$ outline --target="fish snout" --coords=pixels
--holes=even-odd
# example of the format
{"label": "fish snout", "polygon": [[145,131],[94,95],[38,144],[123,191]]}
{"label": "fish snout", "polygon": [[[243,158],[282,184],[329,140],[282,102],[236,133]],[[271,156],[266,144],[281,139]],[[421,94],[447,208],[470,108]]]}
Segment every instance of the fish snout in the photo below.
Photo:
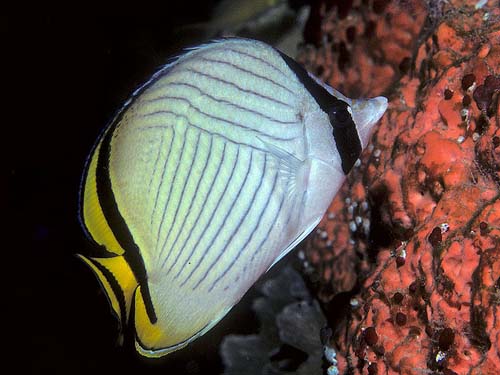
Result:
{"label": "fish snout", "polygon": [[352,116],[358,130],[360,138],[362,143],[362,147],[365,148],[368,142],[372,130],[374,126],[380,119],[386,111],[388,104],[388,99],[384,97],[380,96],[369,99],[360,99],[352,100],[351,110],[352,108]]}

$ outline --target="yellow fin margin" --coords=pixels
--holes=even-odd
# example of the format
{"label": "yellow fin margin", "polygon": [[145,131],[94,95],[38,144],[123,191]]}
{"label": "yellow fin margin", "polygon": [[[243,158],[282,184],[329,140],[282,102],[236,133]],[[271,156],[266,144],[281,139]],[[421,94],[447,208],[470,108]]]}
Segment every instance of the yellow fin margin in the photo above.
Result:
{"label": "yellow fin margin", "polygon": [[[219,322],[229,311],[232,307],[227,308],[216,318],[203,328],[188,338],[183,340],[172,336],[170,332],[166,332],[159,323],[153,324],[150,322],[139,285],[136,291],[135,298],[135,313],[134,317],[135,321],[136,337],[135,347],[138,353],[143,356],[151,358],[159,358],[185,347],[197,338],[203,335]],[[177,342],[173,345],[165,346],[165,342],[168,338],[168,342]]]}
{"label": "yellow fin margin", "polygon": [[105,246],[107,250],[118,255],[123,255],[124,251],[116,239],[105,217],[100,204],[97,192],[96,176],[97,162],[101,146],[100,142],[92,155],[85,180],[83,195],[83,221],[89,233],[98,244]]}
{"label": "yellow fin margin", "polygon": [[[126,324],[129,318],[134,291],[138,288],[138,283],[130,267],[123,256],[119,256],[108,258],[92,258],[77,254],[77,256],[85,262],[93,271],[99,280],[106,293],[112,309],[119,319],[122,326]],[[121,311],[124,307],[125,311]]]}
{"label": "yellow fin margin", "polygon": [[161,342],[165,340],[165,330],[161,329],[159,324],[152,324],[147,313],[144,300],[139,286],[136,291],[135,296],[135,315],[134,317],[135,321],[136,337],[135,346],[138,353],[146,357],[153,358],[159,358],[169,353],[182,348],[188,344],[187,342],[163,349],[160,346]]}

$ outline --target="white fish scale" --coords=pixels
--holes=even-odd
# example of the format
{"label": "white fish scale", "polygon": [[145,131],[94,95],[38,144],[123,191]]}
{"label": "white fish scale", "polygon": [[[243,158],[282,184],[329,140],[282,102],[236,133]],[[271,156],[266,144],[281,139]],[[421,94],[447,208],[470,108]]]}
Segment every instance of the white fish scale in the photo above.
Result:
{"label": "white fish scale", "polygon": [[[223,194],[221,203],[214,213],[214,217],[204,234],[198,248],[194,253],[200,255],[197,262],[193,262],[184,267],[180,276],[181,283],[193,287],[201,287],[223,271],[229,264],[236,251],[240,251],[243,244],[242,236],[246,235],[246,228],[241,226],[251,202],[251,195],[256,189],[258,174],[257,165],[254,165],[254,151],[246,148],[240,148],[238,162],[235,166],[232,178],[228,183],[227,188]],[[219,185],[219,190],[226,189]]]}
{"label": "white fish scale", "polygon": [[[163,269],[162,273],[169,272],[175,275],[178,271],[170,269],[176,265],[181,266],[187,258],[194,246],[195,242],[191,242],[202,235],[204,226],[208,225],[211,211],[215,209],[217,200],[220,196],[214,187],[217,182],[224,183],[228,179],[230,171],[230,164],[234,158],[231,157],[231,152],[223,139],[205,133],[203,137],[205,146],[211,145],[211,152],[204,146],[199,155],[198,159],[190,162],[197,165],[201,167],[188,180],[189,190],[194,192],[191,197],[184,197],[189,203],[178,214],[178,222],[182,227],[178,236],[172,236],[170,240],[165,245],[163,253],[163,257],[157,252],[157,268]],[[207,138],[211,139],[211,144],[210,143]],[[182,251],[181,256],[177,256]],[[185,222],[181,223],[185,218]]]}
{"label": "white fish scale", "polygon": [[[195,105],[203,96],[196,88],[207,95],[204,100],[209,102],[210,106],[204,106],[203,110],[215,110],[212,114],[223,114],[232,120],[245,118],[243,123],[250,128],[254,128],[272,136],[283,135],[284,129],[293,136],[297,136],[301,126],[298,114],[301,107],[302,95],[298,94],[302,92],[300,84],[294,74],[283,65],[282,69],[288,72],[286,76],[277,69],[270,69],[273,65],[260,57],[253,57],[256,51],[246,51],[244,55],[234,52],[216,44],[206,48],[191,52],[189,56],[183,59],[164,75],[151,85],[141,96],[142,101],[152,100],[170,95],[189,97]],[[291,123],[295,126],[271,126],[256,115],[231,107],[218,106],[213,98],[232,103],[238,106],[260,112],[265,116]],[[179,87],[173,88],[170,84],[178,84],[185,83],[196,87]],[[268,80],[256,76],[255,74],[272,79],[276,84]],[[237,67],[253,72],[253,74],[238,70]],[[199,55],[211,61],[199,60]],[[243,93],[241,89],[249,91]],[[266,49],[259,46],[262,51]],[[214,62],[221,61],[226,64]],[[276,102],[281,101],[284,105]]]}
{"label": "white fish scale", "polygon": [[[254,150],[239,146],[239,156],[237,166],[228,165],[229,169],[233,174],[231,180],[228,179],[226,184],[218,183],[212,191],[214,205],[207,216],[207,223],[199,226],[200,233],[193,232],[192,241],[187,243],[187,248],[193,248],[192,253],[191,265],[186,266],[187,254],[179,270],[181,283],[194,286],[207,272],[210,268],[220,267],[222,272],[227,268],[226,264],[232,260],[232,256],[241,250],[243,244],[249,240],[248,248],[244,250],[245,255],[251,252],[252,240],[259,239],[259,231],[253,237],[246,231],[254,228],[245,228],[255,220],[260,220],[256,217],[248,216],[254,214],[256,209],[263,208],[263,202],[257,201],[264,199],[263,195],[270,192],[271,162],[266,168],[267,172],[261,184],[260,179],[259,161],[264,158],[264,154]],[[277,198],[280,190],[276,189],[268,206]],[[262,185],[252,204],[253,195],[257,188],[258,183]],[[247,176],[248,165],[250,154],[252,154],[252,166]],[[245,214],[245,221],[241,222]],[[216,272],[212,276],[217,277]],[[199,264],[201,259],[205,260]]]}
{"label": "white fish scale", "polygon": [[217,151],[221,156],[209,166],[214,173],[214,179],[205,179],[203,182],[203,198],[196,207],[195,218],[196,224],[185,241],[178,245],[177,250],[169,249],[177,258],[177,252],[182,251],[175,270],[170,270],[175,260],[172,256],[164,265],[163,269],[169,271],[177,280],[183,268],[189,262],[195,261],[199,260],[202,255],[197,251],[205,244],[203,239],[210,235],[211,226],[217,224],[217,219],[214,214],[220,205],[225,194],[229,194],[230,181],[232,172],[240,166],[236,164],[237,152],[237,146],[223,141],[219,139],[216,143]]}
{"label": "white fish scale", "polygon": [[[249,197],[242,194],[253,195],[253,189],[256,188],[257,181],[244,185],[240,197],[231,211],[223,232],[218,231],[221,226],[220,220],[211,221],[203,233],[206,238],[201,248],[194,252],[190,259],[182,259],[179,263],[188,260],[188,266],[173,268],[171,272],[178,268],[181,272],[177,282],[174,274],[163,275],[161,284],[151,283],[150,288],[153,301],[160,304],[164,301],[176,306],[175,312],[167,308],[158,310],[160,320],[165,322],[167,331],[179,329],[173,322],[181,320],[188,321],[193,329],[201,329],[211,321],[206,319],[207,316],[219,316],[224,309],[235,304],[247,288],[243,280],[254,282],[257,277],[267,269],[279,252],[281,242],[285,241],[283,228],[279,224],[287,214],[282,205],[284,194],[277,184],[275,191],[271,194],[277,171],[271,166],[266,171],[262,181],[262,185],[257,194],[255,204],[251,206],[246,217],[246,222],[240,223],[238,219],[242,216],[248,207]],[[223,206],[230,205],[240,185],[235,182],[231,193],[227,193]],[[191,276],[188,282],[184,283],[186,275],[201,260],[201,265]],[[256,180],[261,176],[253,159],[251,173],[257,173]],[[225,251],[215,264],[211,263],[227,243]],[[237,169],[245,171],[247,167],[243,161]],[[230,268],[232,261],[237,253],[241,254]],[[204,277],[207,271],[210,272],[200,285],[200,278]],[[199,220],[198,227],[203,229],[203,220]],[[214,233],[216,240],[208,247]],[[188,294],[194,297],[187,299],[181,297]],[[255,225],[255,229],[250,233],[249,227]],[[236,234],[231,233],[237,228]],[[163,285],[173,286],[168,288]],[[241,248],[246,243],[245,248]]]}
{"label": "white fish scale", "polygon": [[[163,95],[152,96],[147,101],[137,102],[141,107],[136,111],[135,118],[139,124],[137,129],[145,129],[157,126],[170,126],[179,122],[186,122],[195,127],[210,133],[220,135],[233,142],[246,144],[253,147],[263,148],[259,138],[272,142],[280,142],[287,148],[292,147],[297,154],[303,154],[304,142],[302,138],[303,124],[298,122],[278,123],[257,113],[262,109],[260,101],[248,96],[246,100],[236,99],[223,99],[227,102],[217,101],[210,97],[221,96],[226,90],[215,90],[207,84],[207,88],[203,88],[203,80],[199,80],[194,87],[185,87],[176,83],[164,87]],[[240,108],[256,108],[255,113]],[[279,111],[274,114],[274,118],[281,118]],[[297,121],[296,115],[293,121]],[[230,92],[227,96],[232,96]]]}
{"label": "white fish scale", "polygon": [[185,158],[180,161],[181,168],[187,171],[186,179],[181,183],[177,184],[174,180],[174,188],[177,194],[173,195],[171,201],[172,205],[165,208],[167,214],[170,218],[168,229],[158,245],[156,253],[157,259],[162,264],[166,263],[166,256],[175,250],[174,246],[178,244],[180,235],[188,229],[192,229],[196,224],[196,216],[194,215],[200,207],[200,202],[196,200],[203,188],[203,180],[205,172],[207,172],[209,154],[215,150],[212,146],[214,137],[206,133],[201,132],[195,129],[189,128],[189,134],[193,133],[196,140],[196,144],[192,153],[188,154],[184,154]]}
{"label": "white fish scale", "polygon": [[[263,103],[272,105],[272,110],[291,110],[294,108],[296,93],[292,91],[294,87],[285,82],[281,83],[272,75],[268,72],[251,69],[239,58],[234,61],[230,61],[231,53],[225,58],[221,56],[210,57],[205,57],[190,61],[184,65],[183,69],[189,69],[195,72],[201,72],[206,74],[205,79],[210,80],[217,79],[222,82],[225,81],[231,82],[243,90],[247,90],[249,94],[253,96],[260,95]],[[292,79],[291,75],[288,79]]]}
{"label": "white fish scale", "polygon": [[[285,180],[275,176],[279,168],[274,156],[267,154],[267,162],[264,177],[260,181],[266,153],[229,142],[217,137],[187,127],[185,134],[187,142],[184,143],[183,133],[179,126],[171,143],[172,151],[162,150],[161,156],[151,154],[157,159],[158,174],[163,175],[163,180],[150,190],[149,211],[153,209],[156,195],[158,195],[157,208],[162,215],[156,213],[151,235],[144,238],[135,238],[142,251],[148,273],[152,280],[169,270],[167,278],[179,285],[185,282],[185,288],[192,288],[209,272],[200,287],[206,291],[212,287],[215,294],[238,279],[243,268],[257,262],[257,269],[251,268],[257,275],[264,271],[276,256],[280,248],[266,240],[270,235],[269,229],[276,226],[278,208],[285,195]],[[140,183],[142,179],[129,177],[143,174],[141,169],[135,170],[129,166],[115,169],[127,172],[120,178],[115,176],[114,181],[123,186],[116,198],[143,195],[148,187]],[[129,199],[124,216],[131,227],[144,224],[140,206],[134,206]],[[212,140],[212,153],[205,169],[206,176],[200,181],[200,175],[208,149],[210,136]],[[215,175],[221,161],[224,143],[225,147],[224,161],[214,183]],[[248,177],[246,173],[251,152],[253,161]],[[174,133],[171,127],[161,129],[167,136]],[[158,130],[150,130],[144,134],[154,134],[159,139]],[[134,131],[129,140],[140,140]],[[196,270],[187,280],[189,273],[203,259]],[[212,263],[224,248],[225,250],[216,263]],[[199,135],[198,152],[193,148]],[[124,132],[117,137],[117,142],[123,141]],[[281,222],[289,214],[283,209]],[[239,198],[235,199],[240,188],[242,188]],[[239,152],[238,164],[236,158],[238,148]],[[190,212],[186,212],[191,200]],[[189,174],[189,165],[194,165]],[[163,266],[158,269],[159,260]],[[274,192],[270,194],[275,182]],[[255,192],[259,183],[261,187]],[[137,184],[129,183],[137,180]],[[150,211],[146,217],[152,216]],[[230,182],[231,171],[233,175]]]}
{"label": "white fish scale", "polygon": [[[304,158],[303,125],[298,123],[286,124],[276,124],[272,120],[264,119],[259,113],[262,107],[256,98],[238,93],[227,93],[208,79],[193,80],[191,76],[179,77],[174,68],[171,72],[148,88],[131,107],[127,114],[127,120],[134,123],[132,129],[153,131],[156,126],[161,131],[168,131],[171,127],[170,134],[176,134],[167,160],[165,151],[155,164],[162,170],[155,189],[147,188],[154,194],[154,199],[150,198],[151,210],[149,216],[153,219],[148,231],[154,240],[143,239],[149,244],[141,249],[152,249],[150,242],[154,242],[154,250],[150,250],[165,265],[168,261],[167,269],[173,266],[170,259],[174,259],[171,247],[178,243],[185,244],[184,240],[188,232],[181,227],[183,220],[176,220],[178,215],[183,215],[183,209],[179,205],[178,200],[182,193],[185,201],[191,200],[187,194],[194,192],[193,182],[183,184],[189,172],[185,167],[178,174],[180,156],[189,157],[194,151],[188,149],[193,142],[192,138],[202,129],[207,134],[222,134],[225,140],[262,149],[262,144],[259,138],[278,144],[282,147],[289,149],[300,158]],[[267,56],[255,56],[243,51],[230,52],[229,61],[232,64],[252,63],[263,70],[273,65],[263,59]],[[280,87],[295,80],[285,80],[286,76],[278,68],[274,68],[276,84],[270,83],[274,92],[287,90]],[[222,51],[228,54],[224,49],[212,48],[210,52],[202,51],[205,58],[217,59]],[[267,83],[261,79],[265,83],[252,87],[248,82],[244,89],[252,89],[263,95],[262,88]],[[182,145],[185,141],[182,135],[185,129],[191,129],[186,133],[191,137],[182,153]],[[214,62],[195,67],[201,71],[210,71]],[[276,141],[273,137],[296,138],[292,142]],[[291,105],[297,106],[297,96],[288,95]],[[190,64],[188,59],[175,68],[183,69]],[[245,108],[258,108],[257,113],[243,110]],[[282,112],[271,111],[274,117],[281,117]],[[194,228],[192,216],[186,224]],[[289,113],[296,119],[296,109]],[[231,126],[231,121],[242,126]],[[226,77],[237,77],[234,73]],[[189,86],[181,84],[187,81]],[[177,235],[181,230],[185,233]],[[235,106],[241,109],[235,111]]]}
{"label": "white fish scale", "polygon": [[[144,165],[150,165],[154,166],[145,173],[150,174],[151,185],[147,186],[148,192],[142,192],[148,196],[147,205],[146,212],[138,208],[136,212],[132,217],[136,219],[137,225],[140,225],[141,215],[145,215],[142,220],[146,230],[138,233],[147,233],[148,237],[144,239],[146,249],[157,248],[156,241],[152,240],[158,237],[160,222],[155,214],[161,207],[162,193],[171,188],[174,177],[172,171],[175,160],[169,156],[179,150],[179,138],[176,134],[174,127],[156,131],[152,131],[140,133],[144,136],[160,139],[163,137],[163,141],[161,142],[162,148],[157,150],[157,154],[155,158],[155,163],[143,164]],[[136,168],[140,170],[133,170],[137,173],[141,173],[140,168]],[[149,218],[149,222],[146,221],[145,218]],[[132,172],[131,167],[128,172]],[[138,185],[136,188],[140,189]]]}
{"label": "white fish scale", "polygon": [[[257,61],[251,61],[248,56],[236,54],[223,48],[219,48],[200,52],[201,58],[190,60],[183,65],[182,69],[191,69],[205,73],[209,76],[204,78],[209,83],[214,81],[210,77],[214,77],[221,80],[225,80],[233,83],[244,90],[248,90],[248,94],[228,97],[233,100],[237,99],[243,102],[249,98],[254,98],[260,100],[262,108],[258,109],[270,116],[280,113],[280,117],[287,119],[294,119],[297,103],[299,99],[297,95],[299,91],[298,81],[294,76],[292,72],[286,77],[269,70],[267,65],[263,62]],[[213,91],[214,85],[213,84],[209,86]],[[255,93],[261,96],[259,98]]]}
{"label": "white fish scale", "polygon": [[173,148],[170,154],[170,159],[166,162],[167,167],[166,171],[169,175],[165,182],[159,186],[158,199],[153,216],[155,219],[153,222],[153,228],[157,228],[156,235],[155,248],[154,252],[157,254],[163,250],[163,245],[172,231],[175,217],[176,210],[184,193],[183,189],[187,184],[187,180],[189,172],[189,168],[195,157],[195,145],[199,136],[199,131],[193,131],[188,127],[184,128],[180,126],[176,128],[176,136],[173,142]]}
{"label": "white fish scale", "polygon": [[204,56],[211,54],[220,58],[227,59],[228,62],[234,63],[238,62],[240,66],[257,73],[263,72],[267,75],[271,76],[282,84],[286,85],[292,83],[296,85],[295,89],[298,89],[300,85],[295,76],[290,70],[277,51],[262,43],[255,43],[255,41],[230,40],[228,43],[211,45],[210,48],[200,49],[199,52]]}
{"label": "white fish scale", "polygon": [[[296,233],[291,235],[284,230],[290,207],[296,202],[285,202],[287,179],[276,175],[280,169],[276,155],[243,145],[236,144],[224,138],[200,130],[180,121],[171,126],[147,129],[143,131],[121,132],[119,136],[130,142],[140,141],[136,134],[156,134],[156,139],[161,139],[160,132],[164,132],[163,149],[159,155],[150,154],[150,160],[154,155],[159,174],[163,176],[150,191],[149,210],[145,216],[141,212],[142,207],[127,203],[128,208],[123,214],[131,228],[148,224],[140,221],[145,217],[154,217],[152,228],[153,235],[140,239],[140,233],[149,233],[134,230],[151,283],[151,293],[154,304],[164,301],[166,290],[155,290],[155,281],[161,281],[161,285],[177,285],[174,289],[186,291],[179,294],[168,292],[168,302],[177,305],[175,314],[181,314],[176,318],[190,316],[193,321],[200,320],[200,328],[210,322],[203,322],[201,316],[213,316],[205,310],[213,307],[213,314],[220,315],[222,307],[234,305],[246,290],[248,283],[253,283],[270,265]],[[123,197],[140,196],[147,189],[141,181],[145,178],[133,177],[143,175],[142,167],[135,171],[129,166],[120,168],[124,173],[121,182],[125,188],[121,190]],[[206,171],[208,176],[204,177],[194,196],[204,155],[208,153],[207,138],[212,138],[212,156],[207,163]],[[197,307],[204,306],[203,311],[193,310],[192,302],[179,297],[190,292],[200,292]],[[158,309],[158,314],[170,314],[159,318],[167,322],[172,317],[170,309]],[[266,157],[268,161],[260,189],[255,193],[262,172],[263,162]],[[190,210],[191,216],[183,224],[183,218],[188,215],[186,202],[194,200]],[[250,154],[253,160],[249,175],[246,176]],[[197,153],[194,147],[198,136],[202,141]],[[212,180],[220,164],[220,169],[216,181]],[[121,149],[138,149],[132,144]],[[221,165],[222,151],[225,144],[224,160]],[[239,148],[239,158],[236,164],[236,155]],[[255,192],[254,204],[248,205],[253,198]],[[240,196],[235,197],[241,187]],[[152,212],[156,201],[156,212]],[[165,149],[171,144],[171,151]],[[219,302],[213,306],[213,299]]]}
{"label": "white fish scale", "polygon": [[229,244],[219,262],[212,262],[205,271],[212,269],[210,280],[205,283],[209,291],[216,290],[223,291],[227,288],[238,289],[236,282],[243,278],[246,267],[253,262],[253,257],[258,247],[267,240],[268,228],[270,228],[265,221],[266,216],[277,210],[277,204],[283,195],[280,186],[274,184],[277,171],[270,156],[254,152],[251,182],[246,188],[245,194],[247,202],[246,206],[242,206],[242,218],[233,227]]}
{"label": "white fish scale", "polygon": [[[156,155],[163,179],[150,192],[150,211],[155,206],[160,214],[147,213],[155,219],[152,228],[154,234],[145,238],[135,237],[142,251],[148,273],[152,279],[168,270],[170,282],[190,288],[195,287],[202,278],[206,278],[201,286],[206,290],[217,287],[216,292],[238,280],[248,267],[257,276],[264,272],[296,233],[286,233],[284,229],[292,208],[297,206],[296,196],[291,196],[287,190],[288,181],[283,175],[275,176],[280,169],[280,162],[274,155],[231,143],[217,136],[213,136],[183,125],[176,128],[175,136],[170,144],[173,151],[163,150],[162,156]],[[142,169],[135,170],[128,166],[119,170],[126,171],[122,181],[115,180],[128,189],[121,190],[126,197],[140,196],[146,187],[139,178],[130,179],[130,175],[141,175]],[[143,225],[141,207],[132,205],[129,199],[128,206],[132,209],[122,212],[130,225]],[[205,168],[206,176],[201,180],[200,174],[204,158],[208,152],[208,138],[212,139],[212,155]],[[266,171],[261,186],[253,197],[261,172],[263,160],[267,157]],[[243,184],[248,166],[250,152],[253,156],[252,166],[247,181]],[[160,129],[168,135],[174,133],[172,126]],[[188,205],[192,200],[193,204],[189,209],[189,218],[184,222]],[[245,210],[249,210],[244,222],[239,222]],[[213,264],[214,257],[218,257],[225,246],[224,254]],[[149,130],[146,134],[155,133],[159,139],[159,130]],[[237,192],[243,186],[242,194],[235,200]],[[282,204],[286,197],[296,199]],[[220,162],[225,144],[224,162]],[[130,140],[142,141],[134,135]],[[199,139],[197,152],[195,148],[197,136]],[[253,199],[256,203],[249,207],[249,202]],[[124,132],[116,140],[122,140]],[[211,260],[202,262],[198,264],[203,258]],[[138,181],[135,186],[129,181]],[[282,209],[278,215],[278,206]],[[284,239],[282,244],[277,239]],[[236,158],[239,149],[238,163]]]}
{"label": "white fish scale", "polygon": [[[203,204],[208,208],[197,221],[177,265],[166,275],[158,270],[148,270],[153,281],[155,273],[161,273],[162,282],[158,289],[152,280],[151,288],[153,301],[160,303],[166,300],[177,307],[175,313],[166,308],[159,311],[166,315],[161,317],[167,321],[173,318],[172,314],[181,314],[175,318],[188,317],[194,322],[199,321],[200,328],[207,323],[199,320],[209,311],[220,314],[220,308],[237,302],[246,286],[234,283],[241,278],[249,276],[255,278],[266,269],[277,255],[276,243],[268,241],[269,237],[283,237],[275,234],[282,229],[276,226],[278,210],[284,197],[284,192],[279,184],[279,178],[275,178],[277,171],[272,158],[268,156],[264,175],[265,154],[245,147],[226,144],[228,156],[221,169],[221,179],[227,181],[227,189],[220,181]],[[236,158],[236,147],[240,148],[239,161],[234,168],[233,178],[229,181],[230,171]],[[184,293],[195,293],[197,303],[194,307],[191,299],[180,299]],[[191,254],[193,242],[200,234],[202,239],[195,251]],[[255,253],[268,260],[252,267],[256,260]],[[189,276],[188,282],[183,282],[200,260],[199,268]],[[222,195],[222,200],[213,219],[211,215]],[[175,256],[180,249],[178,244],[177,248],[170,249]],[[174,258],[170,258],[164,269],[173,264]],[[252,163],[247,177],[246,175],[250,159],[252,153]],[[175,285],[175,288],[161,288],[161,285]],[[242,275],[249,264],[248,274]],[[223,224],[225,213],[230,213]],[[236,262],[232,263],[238,253],[240,254]],[[213,263],[220,254],[220,259]],[[242,188],[239,196],[236,194]],[[274,229],[270,236],[270,229]],[[204,276],[204,281],[199,283]]]}

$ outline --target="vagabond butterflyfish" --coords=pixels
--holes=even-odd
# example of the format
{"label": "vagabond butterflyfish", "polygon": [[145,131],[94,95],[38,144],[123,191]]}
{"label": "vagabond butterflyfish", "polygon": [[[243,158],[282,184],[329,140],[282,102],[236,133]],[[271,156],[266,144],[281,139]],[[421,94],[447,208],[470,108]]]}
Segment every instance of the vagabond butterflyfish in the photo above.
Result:
{"label": "vagabond butterflyfish", "polygon": [[163,67],[132,95],[98,139],[90,155],[83,175],[80,202],[80,214],[84,229],[92,241],[102,249],[102,257],[79,256],[97,275],[122,326],[128,325],[135,327],[135,347],[140,354],[149,357],[159,357],[184,347],[218,323],[258,279],[315,228],[369,139],[371,130],[386,110],[388,99],[381,97],[365,100],[349,99],[310,74],[300,64],[271,46],[255,40],[232,38],[219,40],[188,50],[174,61]]}

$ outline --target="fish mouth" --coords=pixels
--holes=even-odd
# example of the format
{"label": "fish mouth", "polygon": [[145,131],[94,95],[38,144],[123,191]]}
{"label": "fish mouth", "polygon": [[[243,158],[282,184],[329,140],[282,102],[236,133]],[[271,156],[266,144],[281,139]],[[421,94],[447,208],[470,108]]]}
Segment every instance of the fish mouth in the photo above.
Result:
{"label": "fish mouth", "polygon": [[358,130],[360,138],[361,139],[363,148],[367,145],[372,130],[375,124],[378,122],[385,112],[388,106],[388,99],[384,97],[381,96],[369,99],[355,99],[351,100],[352,116]]}

